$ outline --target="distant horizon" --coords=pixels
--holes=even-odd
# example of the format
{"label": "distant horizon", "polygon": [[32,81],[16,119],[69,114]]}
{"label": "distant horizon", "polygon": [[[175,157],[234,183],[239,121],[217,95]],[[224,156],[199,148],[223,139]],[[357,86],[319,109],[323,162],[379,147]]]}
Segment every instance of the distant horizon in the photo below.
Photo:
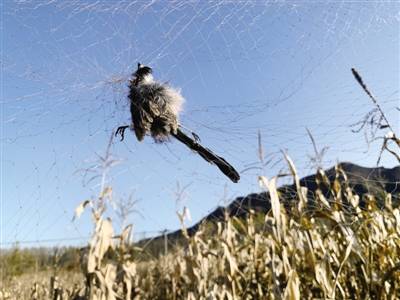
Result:
{"label": "distant horizon", "polygon": [[[32,249],[43,248],[50,249],[60,247],[77,247],[85,245],[88,245],[91,239],[91,235],[86,237],[75,237],[64,239],[58,239],[56,238],[44,240],[38,240],[41,244],[45,243],[50,243],[64,241],[64,242],[71,241],[84,241],[83,244],[68,244],[56,246],[48,246],[44,245],[31,247],[24,245],[35,244],[39,242],[34,240],[30,241],[4,242],[0,245],[0,249],[5,250],[11,250],[17,246],[22,249]],[[171,234],[181,230],[181,228],[174,229],[166,229],[162,231],[151,231],[135,232],[135,235],[140,237],[138,239],[134,239],[134,243],[144,240],[162,236],[164,234]],[[352,162],[340,162],[324,170],[326,171],[332,169],[339,164],[349,164],[360,167],[372,170],[377,169],[394,170],[392,169],[400,168],[400,164],[391,168],[386,168],[381,166],[371,167],[367,167],[351,163]],[[240,196],[235,198],[229,203],[223,207],[226,207],[241,197],[246,197],[254,193],[249,194]],[[192,226],[196,225],[209,215],[207,215],[198,220],[193,220],[194,224]],[[282,183],[277,186],[278,189],[284,186],[294,184],[292,183]],[[313,173],[300,178],[300,181],[305,179],[307,177],[313,175],[317,173]],[[261,191],[258,193],[263,193],[267,191]]]}

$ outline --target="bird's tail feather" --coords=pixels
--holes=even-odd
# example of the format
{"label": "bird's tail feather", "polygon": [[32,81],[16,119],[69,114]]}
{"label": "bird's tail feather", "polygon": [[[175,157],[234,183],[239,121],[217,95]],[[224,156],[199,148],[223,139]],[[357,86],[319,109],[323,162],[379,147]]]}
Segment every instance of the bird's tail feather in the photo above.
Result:
{"label": "bird's tail feather", "polygon": [[198,153],[202,158],[211,163],[216,165],[221,171],[235,183],[239,181],[240,176],[236,170],[223,158],[215,154],[210,150],[206,148],[201,145],[195,140],[188,136],[178,128],[177,132],[172,134],[175,138],[187,146],[192,150]]}

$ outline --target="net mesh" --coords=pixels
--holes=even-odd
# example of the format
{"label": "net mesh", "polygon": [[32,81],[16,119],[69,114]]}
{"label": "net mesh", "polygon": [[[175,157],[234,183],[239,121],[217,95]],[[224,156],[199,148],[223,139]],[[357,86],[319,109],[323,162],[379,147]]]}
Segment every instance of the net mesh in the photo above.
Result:
{"label": "net mesh", "polygon": [[[65,238],[86,237],[92,225],[83,221],[70,222],[74,207],[81,201],[98,193],[100,173],[104,171],[102,158],[110,136],[117,126],[128,123],[127,82],[138,61],[153,67],[157,79],[181,88],[187,101],[182,118],[183,125],[197,133],[205,144],[234,164],[242,174],[241,185],[224,187],[226,181],[219,173],[176,143],[156,145],[150,139],[139,145],[132,136],[121,143],[113,140],[111,157],[122,161],[108,173],[107,182],[113,186],[118,199],[128,198],[133,190],[138,195],[136,225],[139,231],[152,232],[180,226],[174,212],[178,206],[189,205],[194,221],[234,197],[258,190],[256,176],[261,173],[271,176],[285,168],[281,150],[287,151],[303,175],[314,171],[313,147],[306,129],[311,133],[320,149],[328,147],[320,162],[325,168],[344,160],[369,165],[375,164],[380,143],[371,143],[371,131],[354,132],[352,125],[363,119],[373,107],[352,78],[350,68],[359,66],[394,126],[398,131],[399,83],[398,35],[399,3],[378,1],[361,4],[355,1],[304,2],[300,1],[180,1],[10,1],[2,3],[2,20],[3,128],[5,187],[4,197],[6,214],[2,221],[5,241],[43,240],[59,236],[59,231],[66,228]],[[186,187],[187,197],[175,203],[177,182]],[[261,162],[258,156],[258,141],[260,136],[264,154]],[[384,157],[382,163],[393,166],[392,157]]]}

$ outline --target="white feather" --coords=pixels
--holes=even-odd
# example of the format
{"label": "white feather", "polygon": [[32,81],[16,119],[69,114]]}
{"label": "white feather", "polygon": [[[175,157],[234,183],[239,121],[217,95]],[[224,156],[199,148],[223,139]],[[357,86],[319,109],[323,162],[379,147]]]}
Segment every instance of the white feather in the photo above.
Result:
{"label": "white feather", "polygon": [[146,85],[144,84],[150,84],[154,83],[154,79],[152,74],[146,74],[143,78],[140,84]]}
{"label": "white feather", "polygon": [[166,86],[166,88],[165,92],[167,97],[166,98],[169,102],[169,106],[172,112],[177,116],[179,115],[183,108],[183,104],[185,100],[181,93],[180,89],[176,89],[172,87],[168,86]]}
{"label": "white feather", "polygon": [[168,102],[168,106],[171,111],[178,117],[179,113],[183,110],[183,104],[185,100],[181,93],[181,90],[170,86],[166,84],[162,84],[155,81],[152,75],[153,74],[146,74],[142,79],[140,83],[139,88],[141,87],[146,89],[149,85],[161,85],[165,88],[164,92],[163,99]]}

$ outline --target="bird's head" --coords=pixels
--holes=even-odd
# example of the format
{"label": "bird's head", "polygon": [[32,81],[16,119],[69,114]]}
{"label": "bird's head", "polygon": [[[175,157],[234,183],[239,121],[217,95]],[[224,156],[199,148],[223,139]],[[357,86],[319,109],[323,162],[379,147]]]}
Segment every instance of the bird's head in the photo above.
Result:
{"label": "bird's head", "polygon": [[152,69],[149,67],[142,64],[138,63],[136,72],[134,73],[133,74],[133,78],[131,79],[131,83],[135,86],[137,86],[141,84],[144,84],[153,82]]}

